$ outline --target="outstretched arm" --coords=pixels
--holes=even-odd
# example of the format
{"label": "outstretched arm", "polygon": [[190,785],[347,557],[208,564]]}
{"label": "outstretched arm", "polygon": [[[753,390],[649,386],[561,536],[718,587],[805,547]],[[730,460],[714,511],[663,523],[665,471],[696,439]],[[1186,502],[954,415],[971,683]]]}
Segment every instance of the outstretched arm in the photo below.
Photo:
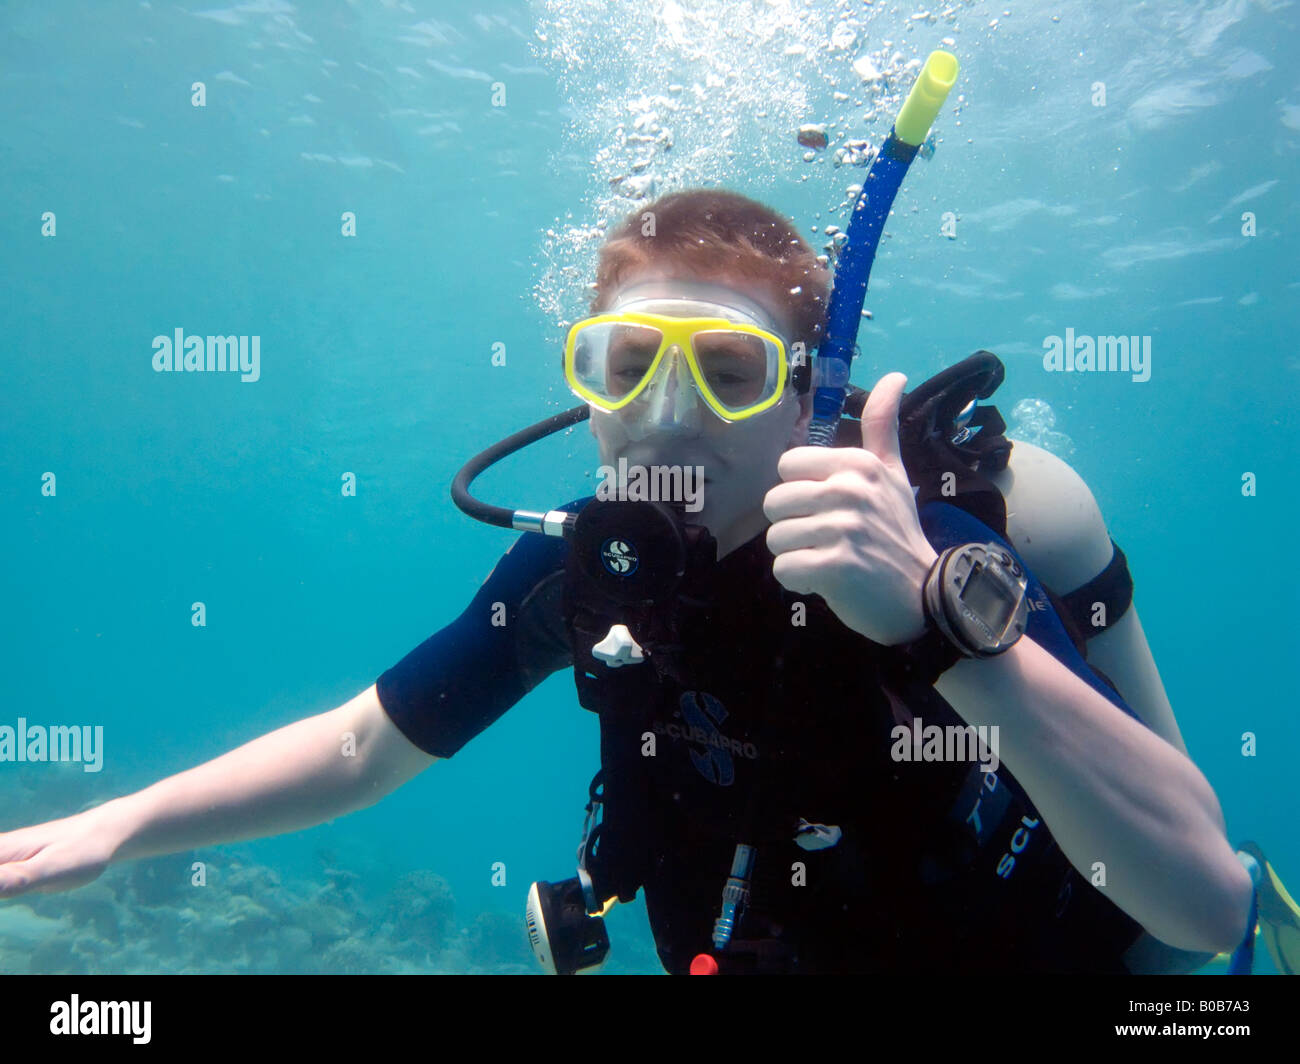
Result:
{"label": "outstretched arm", "polygon": [[437,760],[412,744],[385,714],[373,686],[332,711],[299,720],[253,740],[213,760],[164,779],[147,788],[65,818],[0,833],[0,898],[13,898],[29,891],[47,892],[71,889],[94,880],[109,863],[303,829],[373,804]]}

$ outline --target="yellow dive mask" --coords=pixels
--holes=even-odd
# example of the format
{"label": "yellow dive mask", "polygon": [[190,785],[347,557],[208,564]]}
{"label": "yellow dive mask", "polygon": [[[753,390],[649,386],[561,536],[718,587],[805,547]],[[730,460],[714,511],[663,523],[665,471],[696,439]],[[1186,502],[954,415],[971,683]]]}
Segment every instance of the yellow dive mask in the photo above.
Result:
{"label": "yellow dive mask", "polygon": [[[569,331],[564,354],[565,379],[576,395],[601,410],[613,413],[638,400],[660,373],[670,371],[669,363],[684,361],[700,397],[723,421],[736,422],[763,412],[780,401],[790,374],[788,344],[768,326],[771,319],[756,306],[717,286],[681,285],[645,286],[628,292],[613,311],[579,321]],[[646,297],[647,290],[689,292],[695,296]],[[699,297],[702,291],[725,303]]]}

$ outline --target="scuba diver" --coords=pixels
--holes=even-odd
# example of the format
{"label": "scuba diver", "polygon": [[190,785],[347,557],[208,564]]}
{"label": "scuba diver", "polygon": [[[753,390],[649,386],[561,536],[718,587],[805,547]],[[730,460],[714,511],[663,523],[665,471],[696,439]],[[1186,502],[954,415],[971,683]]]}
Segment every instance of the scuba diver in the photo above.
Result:
{"label": "scuba diver", "polygon": [[[590,315],[568,330],[565,379],[585,404],[603,468],[702,469],[702,506],[695,514],[659,501],[580,499],[547,514],[506,513],[525,533],[504,556],[461,617],[379,678],[378,698],[414,744],[447,757],[553,671],[573,667],[580,703],[600,717],[601,757],[574,879],[533,885],[527,919],[536,952],[550,970],[568,972],[599,962],[608,945],[597,915],[643,891],[660,958],[668,972],[1191,971],[1244,940],[1252,879],[1227,842],[1217,799],[1185,749],[1131,599],[1132,582],[1086,485],[1064,462],[1029,444],[1008,442],[995,408],[969,404],[992,393],[1003,369],[983,351],[903,397],[904,377],[888,373],[869,394],[849,394],[836,448],[804,447],[814,415],[814,381],[792,352],[819,347],[829,284],[824,267],[785,219],[750,199],[714,188],[670,194],[639,210],[613,231],[601,251]],[[897,757],[896,728],[918,722],[998,726],[1001,766]],[[479,470],[577,414],[507,440],[463,469],[454,493],[467,513],[493,520],[465,490]],[[619,588],[631,558],[642,585]],[[506,624],[492,627],[495,603],[504,603]]]}
{"label": "scuba diver", "polygon": [[[1004,375],[1000,361],[982,350],[905,393],[902,374],[886,373],[868,394],[847,384],[869,267],[893,194],[946,92],[934,92],[920,121],[906,109],[927,86],[928,65],[865,181],[833,278],[786,219],[762,204],[724,189],[685,190],[649,203],[613,229],[600,253],[589,316],[568,329],[562,371],[582,405],[509,437],[469,462],[452,485],[455,503],[476,519],[522,531],[463,612],[339,708],[289,725],[147,789],[62,819],[0,834],[0,899],[90,882],[108,863],[305,828],[373,804],[439,759],[453,756],[556,670],[572,668],[580,704],[600,719],[600,767],[590,785],[575,876],[531,886],[525,920],[534,951],[547,970],[565,974],[596,968],[610,950],[602,914],[642,893],[664,970],[695,974],[1039,971],[1121,973],[1187,972],[1231,951],[1230,971],[1249,971],[1257,929],[1283,972],[1300,962],[1300,910],[1254,843],[1233,852],[1214,791],[1189,758],[1137,616],[1127,565],[1084,482],[1059,458],[1007,437],[991,397]],[[477,473],[529,443],[587,418],[614,490],[541,512],[489,506],[469,494]],[[978,734],[957,756],[937,739]],[[353,756],[340,756],[340,734],[354,737]]]}

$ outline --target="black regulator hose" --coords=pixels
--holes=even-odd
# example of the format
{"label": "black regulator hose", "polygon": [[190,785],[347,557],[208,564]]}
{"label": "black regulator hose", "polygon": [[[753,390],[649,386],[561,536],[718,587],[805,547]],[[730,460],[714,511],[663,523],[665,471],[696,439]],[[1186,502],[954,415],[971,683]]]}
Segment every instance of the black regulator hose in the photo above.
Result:
{"label": "black regulator hose", "polygon": [[469,489],[474,479],[486,469],[500,460],[549,435],[577,424],[590,416],[590,408],[584,404],[545,419],[507,437],[470,459],[454,478],[451,487],[451,495],[454,502],[462,512],[479,521],[507,529],[520,529],[514,510],[485,503],[471,495]]}

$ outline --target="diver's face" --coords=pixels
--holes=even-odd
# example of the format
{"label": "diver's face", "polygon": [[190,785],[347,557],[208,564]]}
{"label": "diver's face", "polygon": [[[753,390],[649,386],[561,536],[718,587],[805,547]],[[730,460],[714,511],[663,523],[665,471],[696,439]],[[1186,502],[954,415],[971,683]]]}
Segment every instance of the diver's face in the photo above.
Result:
{"label": "diver's face", "polygon": [[[645,392],[625,408],[611,413],[591,408],[591,430],[598,442],[601,464],[617,468],[620,457],[630,466],[693,466],[701,469],[703,480],[698,512],[689,505],[686,520],[706,526],[719,542],[719,557],[743,543],[767,527],[761,504],[768,490],[778,483],[777,464],[784,450],[804,443],[811,414],[811,397],[798,395],[788,382],[779,402],[757,415],[728,423],[702,400],[681,353],[670,350],[665,364]],[[756,306],[769,318],[760,325],[779,334],[789,347],[788,315],[770,293],[742,281],[718,282]],[[623,287],[623,291],[633,290],[646,279],[641,277]],[[681,317],[698,313],[683,303]],[[669,305],[661,304],[654,312],[669,313]]]}

